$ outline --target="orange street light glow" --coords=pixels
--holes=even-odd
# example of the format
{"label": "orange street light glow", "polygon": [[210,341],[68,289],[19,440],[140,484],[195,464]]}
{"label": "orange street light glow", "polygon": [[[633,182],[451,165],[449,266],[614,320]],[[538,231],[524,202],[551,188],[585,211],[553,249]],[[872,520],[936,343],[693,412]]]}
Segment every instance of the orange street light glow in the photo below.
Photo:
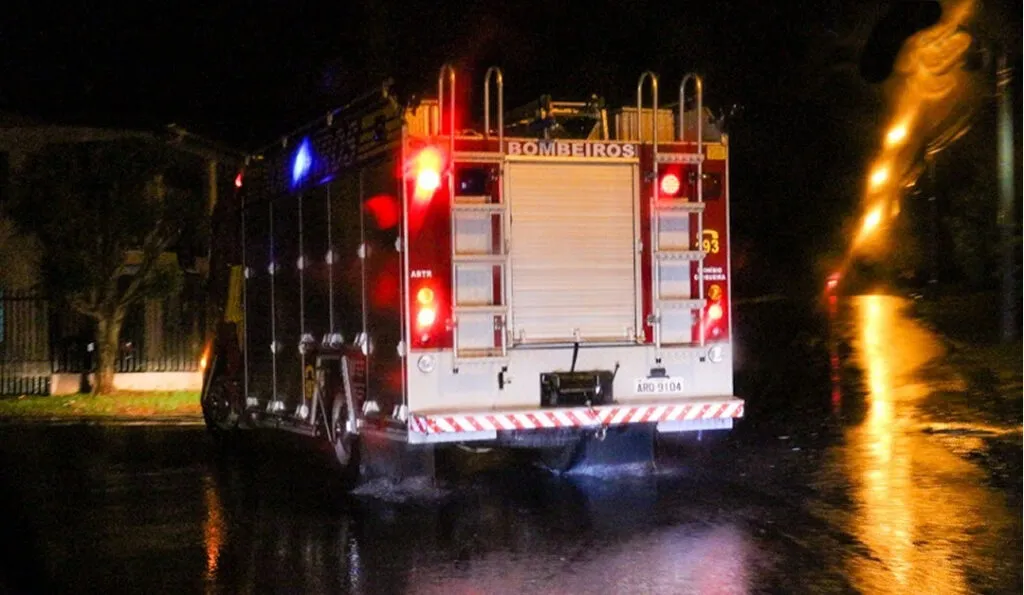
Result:
{"label": "orange street light glow", "polygon": [[889,170],[887,166],[880,166],[871,174],[870,181],[872,188],[877,188],[886,182],[889,177]]}
{"label": "orange street light glow", "polygon": [[907,127],[905,123],[900,123],[891,128],[886,135],[886,144],[889,146],[895,146],[900,144],[907,138]]}
{"label": "orange street light glow", "polygon": [[867,234],[873,231],[880,224],[882,216],[882,209],[880,206],[873,209],[865,216],[862,227],[862,233]]}

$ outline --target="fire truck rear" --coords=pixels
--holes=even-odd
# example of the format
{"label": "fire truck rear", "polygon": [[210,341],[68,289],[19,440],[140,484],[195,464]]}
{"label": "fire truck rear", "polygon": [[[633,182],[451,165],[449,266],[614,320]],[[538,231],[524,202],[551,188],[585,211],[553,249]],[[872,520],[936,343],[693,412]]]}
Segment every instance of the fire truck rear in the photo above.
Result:
{"label": "fire truck rear", "polygon": [[209,428],[218,435],[245,428],[285,429],[331,445],[338,461],[352,473],[395,469],[396,461],[420,460],[429,469],[436,444],[535,448],[552,467],[565,468],[599,452],[648,461],[656,434],[728,430],[743,413],[743,401],[733,396],[730,304],[728,142],[704,111],[702,81],[696,74],[682,78],[675,108],[658,107],[658,77],[647,71],[637,82],[637,105],[609,111],[600,100],[562,102],[546,97],[506,113],[502,71],[488,69],[483,86],[484,119],[479,131],[460,128],[455,71],[447,65],[440,72],[436,99],[400,103],[387,85],[251,156],[234,201],[218,206],[216,217],[222,246],[213,260],[223,314],[206,377],[202,403]]}

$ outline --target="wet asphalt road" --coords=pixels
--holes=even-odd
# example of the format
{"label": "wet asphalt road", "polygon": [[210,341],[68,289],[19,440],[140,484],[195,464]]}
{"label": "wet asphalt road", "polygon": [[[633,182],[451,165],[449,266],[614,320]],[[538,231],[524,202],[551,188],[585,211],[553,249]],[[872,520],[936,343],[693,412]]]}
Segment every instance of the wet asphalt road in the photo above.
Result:
{"label": "wet asphalt road", "polygon": [[323,483],[320,467],[286,456],[219,456],[201,427],[51,426],[0,426],[0,503],[6,511],[0,588],[11,592],[246,593],[905,593],[1022,592],[1022,536],[1020,485],[993,482],[989,474],[933,433],[916,408],[932,387],[918,373],[919,366],[942,350],[932,336],[900,315],[896,298],[867,297],[843,303],[830,330],[827,313],[777,303],[745,307],[735,321],[742,349],[737,391],[747,399],[746,420],[724,440],[662,444],[657,473],[561,478],[495,458],[464,460],[439,488],[407,485],[402,491],[371,484],[348,498]]}

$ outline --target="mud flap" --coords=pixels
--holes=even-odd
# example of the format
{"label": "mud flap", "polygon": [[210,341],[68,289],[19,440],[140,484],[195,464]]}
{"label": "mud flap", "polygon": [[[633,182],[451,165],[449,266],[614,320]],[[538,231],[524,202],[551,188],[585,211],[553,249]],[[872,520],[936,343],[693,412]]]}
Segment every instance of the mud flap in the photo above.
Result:
{"label": "mud flap", "polygon": [[361,476],[364,481],[384,478],[396,483],[412,479],[425,480],[433,484],[435,477],[435,453],[433,445],[412,445],[400,440],[393,439],[383,432],[368,431],[360,434],[361,458],[360,462]]}
{"label": "mud flap", "polygon": [[588,432],[582,436],[570,466],[563,471],[567,473],[583,473],[628,466],[634,470],[643,471],[653,470],[655,465],[655,427],[649,424],[620,427],[612,427],[603,432]]}

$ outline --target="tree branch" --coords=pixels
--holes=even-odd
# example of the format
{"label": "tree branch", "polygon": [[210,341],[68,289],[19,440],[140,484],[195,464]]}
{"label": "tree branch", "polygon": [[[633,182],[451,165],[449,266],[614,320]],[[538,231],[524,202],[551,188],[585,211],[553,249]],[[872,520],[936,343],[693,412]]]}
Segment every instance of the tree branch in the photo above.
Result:
{"label": "tree branch", "polygon": [[86,300],[79,294],[74,294],[69,297],[69,303],[74,309],[91,318],[99,320],[102,316],[102,312],[94,300],[90,301]]}
{"label": "tree branch", "polygon": [[146,283],[150,281],[160,257],[173,240],[173,234],[167,232],[165,228],[165,218],[161,217],[154,228],[147,235],[143,243],[143,255],[139,267],[119,301],[125,305],[135,302],[140,296],[140,291]]}

